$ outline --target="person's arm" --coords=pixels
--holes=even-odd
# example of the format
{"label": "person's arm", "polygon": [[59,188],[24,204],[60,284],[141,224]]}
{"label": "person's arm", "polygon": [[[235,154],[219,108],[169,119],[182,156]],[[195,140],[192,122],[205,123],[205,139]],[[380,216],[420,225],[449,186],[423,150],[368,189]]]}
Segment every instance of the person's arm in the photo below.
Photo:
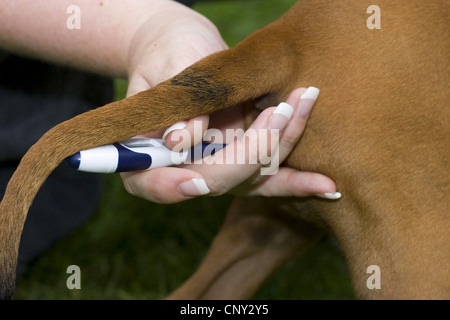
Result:
{"label": "person's arm", "polygon": [[[129,74],[130,56],[130,48],[136,35],[142,26],[157,21],[154,26],[155,32],[164,28],[161,17],[169,22],[186,16],[187,8],[174,1],[162,0],[50,0],[43,1],[21,0],[0,0],[0,48],[6,49],[15,53],[104,74],[127,78]],[[80,8],[80,29],[72,29],[67,27],[67,21],[70,26],[77,13],[67,9],[74,5]],[[188,14],[194,16],[198,23],[210,23],[207,19],[190,9]],[[151,37],[146,40],[151,41]]]}
{"label": "person's arm", "polygon": [[[176,74],[207,55],[228,48],[216,28],[209,20],[196,12],[174,1],[166,0],[50,0],[43,1],[22,0],[0,0],[0,47],[18,53],[100,73],[128,78],[129,82],[127,96],[152,87]],[[234,190],[241,195],[286,196],[301,196],[328,193],[334,194],[336,187],[332,180],[320,174],[303,172],[288,168],[280,168],[279,172],[263,181],[253,175],[261,168],[261,163],[254,165],[232,166],[203,165],[180,168],[160,168],[143,172],[123,173],[124,185],[130,193],[156,202],[173,203],[208,193],[220,194]],[[303,130],[308,114],[295,113],[288,125],[284,119],[286,127],[280,141],[280,154],[285,158],[295,145]],[[241,113],[231,115],[228,109],[226,116],[220,115],[220,129],[242,126],[243,120]],[[71,30],[66,24],[68,18],[67,7],[77,5],[81,11],[80,29]],[[194,136],[203,136],[193,134],[195,121],[202,121],[203,131],[208,128],[208,116],[201,116],[187,121],[185,128],[179,130]],[[266,129],[275,107],[264,111],[253,124],[254,128]],[[298,110],[302,110],[298,89],[288,100]],[[156,137],[162,136],[162,131],[150,135]],[[170,143],[172,133],[166,137]],[[166,143],[170,149],[174,146]],[[190,141],[194,144],[200,141]]]}

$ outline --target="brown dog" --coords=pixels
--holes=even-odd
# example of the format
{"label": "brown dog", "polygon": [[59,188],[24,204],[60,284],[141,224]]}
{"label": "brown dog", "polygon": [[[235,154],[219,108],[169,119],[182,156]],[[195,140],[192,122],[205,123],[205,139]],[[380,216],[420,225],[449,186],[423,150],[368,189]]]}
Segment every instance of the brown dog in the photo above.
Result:
{"label": "brown dog", "polygon": [[[442,0],[376,1],[381,10],[382,28],[371,30],[366,26],[368,1],[344,1],[318,0],[299,2],[279,20],[256,32],[234,48],[211,56],[195,64],[178,75],[152,89],[81,115],[59,125],[48,132],[28,151],[9,183],[0,207],[0,297],[9,298],[13,293],[18,244],[29,206],[47,176],[64,158],[81,150],[126,139],[138,134],[157,130],[179,121],[268,95],[282,101],[295,87],[310,85],[320,87],[321,93],[302,139],[287,161],[287,165],[299,169],[324,173],[335,180],[344,197],[337,202],[315,199],[261,199],[247,203],[244,199],[237,199],[225,224],[200,269],[186,284],[173,294],[170,298],[248,298],[276,267],[320,237],[325,230],[335,234],[347,257],[356,294],[362,298],[450,298],[450,251],[449,240],[450,220],[447,196],[450,190],[448,169],[449,149],[449,100],[448,84],[450,80],[448,2]],[[381,285],[379,290],[368,285],[370,266],[376,266]]]}

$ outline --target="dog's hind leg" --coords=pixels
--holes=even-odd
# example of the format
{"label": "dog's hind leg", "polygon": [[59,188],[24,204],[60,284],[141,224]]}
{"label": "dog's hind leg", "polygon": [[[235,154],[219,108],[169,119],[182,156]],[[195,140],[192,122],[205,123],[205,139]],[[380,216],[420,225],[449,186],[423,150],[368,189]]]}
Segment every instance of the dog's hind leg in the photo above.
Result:
{"label": "dog's hind leg", "polygon": [[312,224],[298,219],[293,223],[288,214],[282,211],[265,198],[236,198],[229,210],[225,221],[196,273],[179,288],[172,293],[167,299],[246,299],[251,298],[273,271],[289,260],[298,255],[322,236],[322,232]]}

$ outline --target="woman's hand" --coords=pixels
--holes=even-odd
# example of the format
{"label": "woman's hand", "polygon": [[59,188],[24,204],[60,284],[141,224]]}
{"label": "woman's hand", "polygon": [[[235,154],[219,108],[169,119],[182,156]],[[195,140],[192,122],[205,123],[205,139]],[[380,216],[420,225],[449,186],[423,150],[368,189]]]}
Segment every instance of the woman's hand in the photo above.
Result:
{"label": "woman's hand", "polygon": [[[143,172],[121,173],[125,186],[130,193],[154,202],[165,203],[174,203],[206,194],[217,195],[228,193],[251,196],[307,196],[316,195],[330,199],[336,199],[340,196],[333,181],[327,177],[317,173],[304,172],[284,167],[277,168],[293,149],[304,130],[308,118],[318,92],[317,88],[299,88],[292,93],[285,104],[270,108],[261,113],[242,137],[234,141],[224,141],[228,144],[226,148],[204,159],[201,164],[188,164],[181,168],[177,167],[160,168]],[[272,143],[260,143],[261,139],[265,139],[271,130],[279,133],[279,139],[275,139]],[[250,152],[251,145],[258,146],[257,152]],[[236,123],[242,122],[237,113],[235,113]],[[261,162],[267,163],[268,156],[270,160],[270,169]],[[237,157],[243,157],[243,161],[237,163]],[[270,174],[260,174],[267,168]],[[214,156],[216,161],[212,160]]]}
{"label": "woman's hand", "polygon": [[[265,109],[246,132],[248,137],[250,131],[259,133],[252,136],[250,143],[259,143],[265,129],[280,129],[280,139],[275,144],[260,149],[258,154],[246,155],[247,146],[244,138],[234,141],[223,150],[217,153],[215,157],[226,155],[226,159],[235,159],[244,155],[247,162],[241,164],[231,161],[231,164],[207,164],[208,158],[201,164],[194,164],[177,167],[160,168],[142,172],[121,173],[122,178],[127,191],[132,194],[159,203],[174,203],[206,194],[217,195],[229,192],[240,195],[257,196],[308,196],[316,194],[325,194],[329,198],[336,198],[334,182],[323,175],[295,170],[290,168],[280,168],[275,175],[261,175],[262,164],[260,160],[267,156],[267,152],[279,152],[279,164],[283,161],[294,147],[302,133],[314,101],[313,99],[300,99],[301,94],[307,90],[303,88],[294,91],[283,107]],[[197,61],[209,55],[227,48],[215,26],[206,18],[194,11],[171,1],[164,10],[150,17],[135,34],[129,50],[129,84],[127,96],[148,89],[173,76]],[[170,149],[174,147],[180,142],[173,136],[194,137],[193,139],[184,139],[184,147],[200,142],[210,122],[219,130],[245,128],[242,110],[237,106],[206,116],[202,116],[177,124],[166,130],[150,133],[144,136],[163,138]],[[201,127],[201,134],[194,134],[195,123]]]}

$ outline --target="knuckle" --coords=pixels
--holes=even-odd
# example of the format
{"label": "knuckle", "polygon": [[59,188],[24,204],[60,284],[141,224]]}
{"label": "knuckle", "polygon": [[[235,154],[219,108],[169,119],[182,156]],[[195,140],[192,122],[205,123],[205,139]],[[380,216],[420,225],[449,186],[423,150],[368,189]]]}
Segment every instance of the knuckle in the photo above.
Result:
{"label": "knuckle", "polygon": [[256,133],[254,134],[250,134],[247,132],[242,141],[243,143],[242,150],[247,156],[247,163],[250,164],[256,164],[259,162],[261,154],[263,153],[263,149],[265,149],[265,146],[261,146],[260,144],[260,140]]}
{"label": "knuckle", "polygon": [[209,195],[214,196],[220,196],[224,194],[228,191],[227,184],[223,179],[209,179],[208,183],[207,184],[210,190],[210,191]]}
{"label": "knuckle", "polygon": [[292,148],[295,146],[299,139],[299,136],[288,134],[284,134],[280,140],[280,145],[287,148]]}

